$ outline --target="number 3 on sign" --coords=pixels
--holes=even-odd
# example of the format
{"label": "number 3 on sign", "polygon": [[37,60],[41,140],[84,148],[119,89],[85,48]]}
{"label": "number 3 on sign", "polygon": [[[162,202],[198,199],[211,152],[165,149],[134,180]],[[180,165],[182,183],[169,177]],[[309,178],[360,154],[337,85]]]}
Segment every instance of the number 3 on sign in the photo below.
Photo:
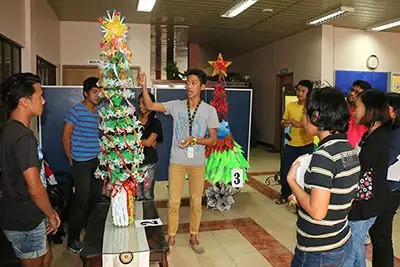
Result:
{"label": "number 3 on sign", "polygon": [[232,179],[231,177],[232,186],[235,188],[242,188],[243,186],[243,170],[241,169],[232,169]]}

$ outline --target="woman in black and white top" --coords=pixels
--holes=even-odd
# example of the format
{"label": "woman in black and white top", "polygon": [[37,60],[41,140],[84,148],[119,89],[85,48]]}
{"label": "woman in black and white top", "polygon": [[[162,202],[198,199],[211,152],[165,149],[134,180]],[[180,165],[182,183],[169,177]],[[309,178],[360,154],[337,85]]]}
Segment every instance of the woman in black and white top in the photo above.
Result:
{"label": "woman in black and white top", "polygon": [[387,176],[389,149],[389,132],[388,128],[389,114],[388,104],[383,92],[376,90],[369,90],[360,94],[356,102],[356,106],[353,117],[356,123],[360,125],[364,125],[367,129],[358,147],[361,170],[359,181],[359,186],[349,214],[349,223],[352,234],[352,249],[350,254],[345,263],[345,267],[361,267],[366,266],[365,246],[364,241],[369,230],[374,223],[382,208],[385,195],[387,191],[387,185],[386,180]]}
{"label": "woman in black and white top", "polygon": [[354,191],[357,187],[360,165],[356,152],[348,141],[346,133],[348,129],[349,114],[344,95],[339,91],[333,88],[314,89],[309,92],[304,110],[303,125],[308,136],[318,136],[321,141],[313,154],[307,171],[304,177],[304,190],[296,181],[296,170],[300,163],[297,159],[289,172],[288,181],[295,197],[291,196],[290,200],[299,203],[297,226],[297,245],[291,267],[308,266],[306,267],[333,266],[338,267],[342,266],[351,248],[351,242],[349,242],[351,235],[348,225],[347,217],[351,206]]}
{"label": "woman in black and white top", "polygon": [[[138,201],[145,200],[154,200],[154,193],[155,179],[159,169],[158,162],[158,158],[157,151],[155,147],[157,143],[161,143],[163,140],[163,136],[161,122],[155,117],[156,113],[147,109],[144,104],[142,93],[138,98],[139,102],[139,109],[140,107],[139,119],[143,127],[142,138],[142,143],[144,147],[144,159],[142,167],[148,172],[148,176],[144,177],[148,180],[137,185],[137,190],[136,195]],[[153,101],[155,101],[155,98],[153,94],[149,93],[149,94]]]}
{"label": "woman in black and white top", "polygon": [[[394,267],[394,258],[392,236],[392,230],[393,220],[400,203],[400,181],[393,181],[396,179],[400,179],[400,173],[389,171],[388,174],[388,193],[384,199],[382,212],[378,216],[374,224],[369,231],[373,247],[373,260],[372,262],[374,267]],[[390,93],[386,95],[389,106],[389,112],[391,120],[391,130],[389,136],[389,168],[395,164],[400,164],[399,160],[400,152],[400,118],[399,114],[400,110],[400,95],[395,93]]]}

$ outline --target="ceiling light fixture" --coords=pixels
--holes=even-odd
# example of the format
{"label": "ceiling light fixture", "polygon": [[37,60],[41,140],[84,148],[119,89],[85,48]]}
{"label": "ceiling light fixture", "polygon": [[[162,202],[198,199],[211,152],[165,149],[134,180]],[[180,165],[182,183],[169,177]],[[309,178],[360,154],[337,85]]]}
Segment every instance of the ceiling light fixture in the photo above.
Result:
{"label": "ceiling light fixture", "polygon": [[262,9],[262,12],[273,12],[273,9],[265,8],[267,9]]}
{"label": "ceiling light fixture", "polygon": [[342,6],[338,8],[327,13],[317,17],[313,19],[306,22],[306,24],[315,26],[318,25],[323,24],[329,21],[336,19],[345,15],[349,13],[354,12],[355,8],[351,7]]}
{"label": "ceiling light fixture", "polygon": [[219,16],[227,18],[232,18],[238,15],[247,9],[258,1],[259,0],[237,0],[239,1],[235,1],[227,8],[228,9]]}
{"label": "ceiling light fixture", "polygon": [[383,24],[380,24],[373,26],[370,27],[366,30],[371,31],[381,31],[396,27],[400,26],[400,19],[398,18],[399,19],[392,20]]}
{"label": "ceiling light fixture", "polygon": [[139,0],[138,2],[137,11],[144,12],[151,12],[155,4],[156,0]]}

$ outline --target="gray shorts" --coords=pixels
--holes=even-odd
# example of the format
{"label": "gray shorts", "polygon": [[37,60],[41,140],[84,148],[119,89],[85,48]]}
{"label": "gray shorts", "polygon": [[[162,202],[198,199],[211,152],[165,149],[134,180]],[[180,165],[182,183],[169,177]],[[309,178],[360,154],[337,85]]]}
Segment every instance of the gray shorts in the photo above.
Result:
{"label": "gray shorts", "polygon": [[37,227],[31,230],[27,231],[23,231],[3,230],[6,237],[11,243],[17,257],[21,259],[31,259],[38,258],[46,254],[47,252],[46,223],[44,219]]}

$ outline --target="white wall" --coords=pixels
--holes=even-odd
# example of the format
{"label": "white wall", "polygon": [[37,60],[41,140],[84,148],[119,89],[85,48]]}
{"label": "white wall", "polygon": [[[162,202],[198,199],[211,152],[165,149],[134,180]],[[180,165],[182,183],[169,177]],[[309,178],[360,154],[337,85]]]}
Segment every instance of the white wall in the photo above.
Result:
{"label": "white wall", "polygon": [[321,78],[321,70],[322,60],[321,56],[322,44],[322,27],[318,27],[305,31],[267,45],[233,59],[233,62],[230,71],[250,75],[253,86],[254,94],[253,98],[254,112],[253,116],[259,131],[259,141],[271,144],[275,143],[275,117],[281,114],[275,114],[276,107],[275,98],[277,92],[275,85],[276,75],[279,74],[281,69],[286,68],[294,74],[294,84],[303,79],[308,79],[317,80]]}
{"label": "white wall", "polygon": [[[99,60],[101,51],[100,44],[102,39],[100,31],[100,25],[96,22],[73,22],[61,21],[61,65],[88,65],[88,60]],[[132,59],[132,63],[137,66],[140,66],[142,71],[146,72],[148,79],[148,83],[150,80],[150,57],[151,53],[150,32],[150,24],[128,24],[131,26],[131,30],[128,34],[127,43],[133,54]]]}
{"label": "white wall", "polygon": [[[61,33],[61,28],[60,21],[58,17],[46,0],[33,0],[31,3],[31,17],[32,25],[31,23],[32,53],[32,70],[36,73],[36,56],[39,56],[53,64],[59,67],[61,62],[60,57]],[[56,76],[59,76],[58,72]]]}
{"label": "white wall", "polygon": [[198,67],[204,71],[207,75],[211,76],[213,69],[211,65],[209,65],[208,61],[213,61],[217,59],[218,55],[219,52],[212,49],[205,48],[205,47],[200,45],[199,48],[198,61],[199,59],[199,65]]}
{"label": "white wall", "polygon": [[324,80],[334,85],[334,74],[336,70],[370,71],[366,65],[367,58],[373,54],[377,55],[380,62],[379,67],[374,71],[385,72],[400,72],[400,33],[374,32],[344,28],[339,28],[329,25],[313,28],[267,45],[233,59],[233,63],[230,71],[239,72],[250,75],[253,84],[254,94],[254,111],[255,121],[260,133],[259,140],[270,144],[274,144],[275,117],[280,115],[275,113],[275,96],[276,92],[275,83],[276,74],[283,68],[287,68],[289,72],[293,72],[295,84],[301,79]]}
{"label": "white wall", "polygon": [[[23,46],[22,53],[22,71],[36,73],[36,57],[38,55],[47,60],[58,67],[60,63],[60,22],[57,16],[46,0],[2,0],[0,11],[0,33],[10,39],[18,43]],[[37,120],[33,119],[31,123],[31,127],[37,137],[38,136],[37,127]],[[59,81],[59,74],[57,78]]]}
{"label": "white wall", "polygon": [[374,54],[379,57],[379,65],[377,69],[373,71],[382,72],[400,72],[400,33],[376,32],[372,32],[361,30],[335,27],[328,25],[324,25],[322,29],[322,62],[321,79],[329,81],[332,84],[334,84],[334,75],[336,70],[365,71],[372,71],[368,69],[366,64],[368,57]]}
{"label": "white wall", "polygon": [[25,0],[1,0],[0,17],[0,33],[5,36],[25,47],[25,4]]}
{"label": "white wall", "polygon": [[334,36],[335,40],[334,45],[335,70],[345,70],[368,71],[366,63],[368,57],[373,54],[377,55],[379,59],[379,65],[376,71],[388,72],[395,71],[400,71],[400,33],[376,32],[343,28],[334,28]]}
{"label": "white wall", "polygon": [[334,79],[335,59],[335,55],[334,51],[335,43],[335,28],[330,25],[322,25],[322,32],[321,55],[321,81],[326,81],[333,85],[334,85]]}
{"label": "white wall", "polygon": [[60,21],[55,13],[46,0],[2,0],[0,11],[0,33],[10,39],[23,46],[22,53],[22,70],[36,73],[36,54],[57,66],[60,64]]}

